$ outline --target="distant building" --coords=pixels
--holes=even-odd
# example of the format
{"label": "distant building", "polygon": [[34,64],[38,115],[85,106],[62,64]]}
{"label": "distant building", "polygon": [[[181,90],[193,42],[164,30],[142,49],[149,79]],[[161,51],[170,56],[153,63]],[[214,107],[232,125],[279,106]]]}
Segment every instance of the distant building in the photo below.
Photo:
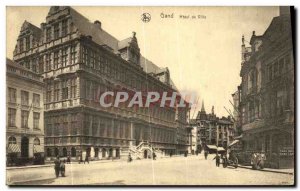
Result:
{"label": "distant building", "polygon": [[44,153],[44,128],[43,93],[43,81],[42,76],[13,62],[12,60],[6,59],[6,86],[7,90],[6,101],[7,116],[6,117],[7,124],[6,131],[6,140],[7,146],[6,150],[7,156],[7,161],[8,165],[15,165],[21,162],[25,162],[34,157],[43,157]]}
{"label": "distant building", "polygon": [[229,117],[224,117],[220,118],[215,115],[214,111],[214,107],[212,107],[212,109],[211,113],[207,114],[205,110],[204,103],[205,102],[202,102],[202,106],[196,118],[192,120],[194,129],[193,130],[193,137],[195,141],[193,143],[193,147],[195,144],[195,149],[203,149],[208,145],[212,145],[226,149],[229,144],[233,141],[235,133],[233,120]]}
{"label": "distant building", "polygon": [[294,96],[295,92],[294,75],[294,60],[290,9],[290,7],[280,7],[280,15],[274,18],[269,26],[266,30],[263,35],[256,35],[254,30],[250,42],[250,46],[246,47],[244,37],[242,39],[242,65],[240,73],[242,80],[240,87],[240,99],[239,108],[241,115],[243,138],[243,144],[244,150],[250,152],[254,151],[265,152],[267,157],[266,165],[270,167],[281,168],[293,166],[294,156],[294,124],[295,107]]}

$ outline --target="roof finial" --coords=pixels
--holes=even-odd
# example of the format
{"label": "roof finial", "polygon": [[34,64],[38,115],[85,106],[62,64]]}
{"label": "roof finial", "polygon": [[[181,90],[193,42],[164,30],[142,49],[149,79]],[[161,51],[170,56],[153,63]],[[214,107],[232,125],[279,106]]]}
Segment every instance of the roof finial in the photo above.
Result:
{"label": "roof finial", "polygon": [[203,99],[202,102],[201,112],[205,112],[204,103]]}
{"label": "roof finial", "polygon": [[244,45],[244,40],[245,42],[244,38],[244,35],[242,35],[242,45]]}
{"label": "roof finial", "polygon": [[211,112],[214,116],[214,106],[212,106],[212,110]]}

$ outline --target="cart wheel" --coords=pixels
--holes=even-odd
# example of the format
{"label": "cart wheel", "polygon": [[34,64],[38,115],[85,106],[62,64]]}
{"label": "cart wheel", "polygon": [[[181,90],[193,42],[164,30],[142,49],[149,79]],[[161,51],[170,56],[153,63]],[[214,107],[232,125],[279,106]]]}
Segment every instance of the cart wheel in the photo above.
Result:
{"label": "cart wheel", "polygon": [[252,166],[253,171],[254,170],[257,170],[257,164],[254,163]]}

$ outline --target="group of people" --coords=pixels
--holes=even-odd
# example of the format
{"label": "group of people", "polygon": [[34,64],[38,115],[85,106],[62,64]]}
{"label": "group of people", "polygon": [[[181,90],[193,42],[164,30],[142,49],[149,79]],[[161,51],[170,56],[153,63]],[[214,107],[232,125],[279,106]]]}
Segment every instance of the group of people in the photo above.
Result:
{"label": "group of people", "polygon": [[60,173],[62,177],[65,177],[65,168],[66,170],[65,165],[66,161],[65,160],[61,161],[59,157],[58,155],[57,157],[54,161],[54,164],[55,174],[58,179]]}
{"label": "group of people", "polygon": [[80,164],[82,162],[85,164],[86,161],[89,165],[89,158],[87,154],[84,161],[83,162],[81,154],[78,162]]}

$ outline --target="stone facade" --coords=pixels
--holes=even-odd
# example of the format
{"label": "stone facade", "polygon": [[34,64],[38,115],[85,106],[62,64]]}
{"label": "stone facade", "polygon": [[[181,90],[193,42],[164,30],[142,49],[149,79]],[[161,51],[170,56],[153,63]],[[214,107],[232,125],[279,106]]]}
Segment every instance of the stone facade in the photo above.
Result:
{"label": "stone facade", "polygon": [[[14,53],[14,61],[29,68],[35,67],[37,72],[43,74],[45,85],[44,97],[45,105],[45,135],[46,155],[50,158],[57,155],[64,156],[70,155],[75,158],[84,154],[96,159],[103,158],[118,158],[128,154],[129,147],[137,145],[142,142],[150,142],[153,147],[167,153],[185,152],[188,146],[187,125],[187,118],[189,111],[189,107],[183,109],[175,108],[154,106],[149,108],[127,107],[122,104],[118,107],[103,108],[99,103],[99,93],[109,91],[143,92],[156,91],[177,92],[176,88],[170,78],[169,70],[158,67],[141,55],[135,31],[130,38],[119,41],[104,30],[100,21],[90,22],[83,16],[71,7],[59,7],[55,6],[50,8],[45,23],[42,23],[40,28],[25,21],[21,30]],[[114,101],[114,97],[107,101]]]}
{"label": "stone facade", "polygon": [[243,144],[244,150],[250,152],[254,151],[265,152],[267,157],[267,164],[271,167],[282,167],[293,166],[294,130],[294,62],[291,23],[291,19],[288,7],[281,7],[280,16],[274,17],[270,25],[262,36],[257,36],[254,31],[248,48],[245,44],[244,36],[242,39],[242,66],[240,74],[242,78],[242,82],[240,86],[240,100],[239,107],[241,118],[243,137]]}
{"label": "stone facade", "polygon": [[6,86],[7,90],[6,101],[6,111],[7,115],[6,117],[7,125],[6,129],[7,157],[9,165],[12,165],[18,163],[16,159],[21,159],[25,161],[38,155],[44,156],[44,122],[43,99],[43,80],[41,76],[19,65],[8,59],[7,58],[6,69],[7,67],[6,76]]}

